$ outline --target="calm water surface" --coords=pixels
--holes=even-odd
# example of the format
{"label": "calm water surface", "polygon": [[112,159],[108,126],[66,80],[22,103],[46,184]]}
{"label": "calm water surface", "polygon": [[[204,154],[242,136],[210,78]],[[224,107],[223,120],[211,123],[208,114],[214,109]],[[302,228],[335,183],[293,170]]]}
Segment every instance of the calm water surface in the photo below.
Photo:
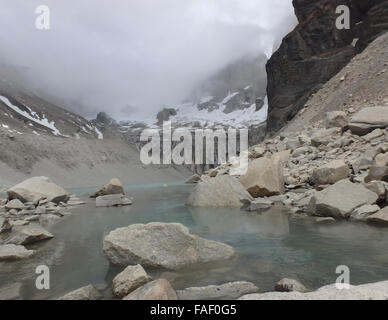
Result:
{"label": "calm water surface", "polygon": [[[161,276],[170,280],[176,289],[245,280],[255,283],[263,292],[272,291],[275,283],[283,277],[298,279],[311,289],[315,289],[323,285],[335,282],[336,277],[335,270],[338,265],[348,265],[351,271],[351,284],[388,280],[388,230],[367,225],[344,222],[328,225],[319,225],[305,219],[291,217],[281,208],[274,208],[263,214],[255,214],[233,209],[190,209],[183,205],[192,187],[178,183],[169,183],[167,188],[161,184],[126,186],[126,193],[134,198],[134,206],[119,208],[96,208],[92,200],[82,196],[88,203],[72,210],[73,214],[49,230],[56,236],[51,240],[35,244],[28,247],[39,250],[36,256],[27,260],[11,263],[0,263],[0,285],[18,282],[23,284],[23,299],[47,299],[56,298],[70,291],[89,284],[95,285],[103,294],[106,299],[113,298],[111,292],[111,280],[122,268],[111,266],[102,251],[103,238],[113,229],[135,223],[162,222],[178,222],[184,224],[194,233],[203,237],[223,242],[233,246],[238,253],[234,259],[224,262],[194,267],[176,272],[153,270],[146,270],[155,277]],[[51,289],[40,291],[35,288],[35,268],[42,263],[50,267]],[[81,195],[94,189],[70,190]]]}

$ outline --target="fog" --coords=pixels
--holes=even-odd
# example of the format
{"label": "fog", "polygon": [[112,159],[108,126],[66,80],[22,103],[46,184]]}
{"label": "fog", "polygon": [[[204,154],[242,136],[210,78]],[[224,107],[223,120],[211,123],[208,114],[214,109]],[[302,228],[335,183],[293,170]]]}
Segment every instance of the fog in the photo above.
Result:
{"label": "fog", "polygon": [[[270,56],[275,44],[294,27],[296,21],[291,0],[107,0],[69,0],[65,1],[51,0],[0,0],[0,65],[9,65],[16,70],[23,70],[23,78],[47,97],[53,98],[63,106],[88,118],[92,118],[100,111],[105,111],[119,119],[140,119],[167,105],[178,103],[185,99],[196,85],[235,60],[248,55],[257,55],[263,52]],[[43,3],[50,8],[50,30],[38,30],[35,26],[36,14],[34,9]]]}

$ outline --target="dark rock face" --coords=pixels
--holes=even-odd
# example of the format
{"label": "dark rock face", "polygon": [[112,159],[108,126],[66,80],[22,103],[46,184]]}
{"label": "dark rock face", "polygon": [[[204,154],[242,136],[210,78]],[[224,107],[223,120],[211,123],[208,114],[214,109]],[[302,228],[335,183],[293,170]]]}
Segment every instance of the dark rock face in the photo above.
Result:
{"label": "dark rock face", "polygon": [[178,113],[177,112],[175,109],[171,108],[165,108],[157,114],[157,118],[158,120],[157,124],[160,125],[162,125],[164,121],[169,121],[170,117],[170,116],[174,116]]}
{"label": "dark rock face", "polygon": [[[269,102],[268,130],[274,131],[280,128],[296,114],[304,105],[311,94],[316,91],[326,82],[341,70],[355,55],[361,51],[382,32],[388,30],[388,0],[293,0],[296,15],[299,21],[297,27],[284,38],[280,47],[267,63],[268,84],[267,91]],[[340,16],[336,12],[336,8],[340,5],[347,5],[351,12],[351,26],[349,30],[340,30],[336,28],[336,19]]]}

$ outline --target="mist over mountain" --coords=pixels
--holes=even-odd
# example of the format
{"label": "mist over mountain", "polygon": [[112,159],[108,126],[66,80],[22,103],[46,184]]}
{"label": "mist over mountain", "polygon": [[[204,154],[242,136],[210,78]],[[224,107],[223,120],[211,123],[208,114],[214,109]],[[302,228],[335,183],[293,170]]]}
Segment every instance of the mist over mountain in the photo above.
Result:
{"label": "mist over mountain", "polygon": [[0,0],[0,21],[6,28],[0,28],[0,61],[3,77],[14,78],[18,75],[33,89],[50,100],[70,110],[88,118],[94,118],[99,111],[107,112],[117,119],[140,119],[154,113],[164,105],[176,104],[188,98],[196,88],[229,65],[247,56],[270,55],[281,38],[292,29],[296,22],[291,1],[279,0],[227,0],[223,1],[211,0],[145,0],[141,1],[91,0],[58,2],[54,0],[44,1],[51,11],[51,29],[44,31],[35,28],[36,8],[42,1]]}

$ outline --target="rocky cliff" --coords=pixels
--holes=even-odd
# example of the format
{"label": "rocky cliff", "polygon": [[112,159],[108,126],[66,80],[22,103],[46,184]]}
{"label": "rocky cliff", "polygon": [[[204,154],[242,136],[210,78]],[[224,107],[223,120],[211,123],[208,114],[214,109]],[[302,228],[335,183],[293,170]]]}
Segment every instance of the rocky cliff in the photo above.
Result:
{"label": "rocky cliff", "polygon": [[[293,0],[296,15],[299,21],[297,27],[284,38],[280,47],[267,63],[268,85],[267,90],[269,105],[268,127],[270,131],[275,131],[281,127],[295,115],[305,104],[308,98],[324,84],[341,70],[355,55],[361,51],[380,34],[388,29],[388,0]],[[349,30],[340,30],[336,28],[336,20],[339,16],[335,9],[340,5],[347,5],[350,9],[351,26]]]}

